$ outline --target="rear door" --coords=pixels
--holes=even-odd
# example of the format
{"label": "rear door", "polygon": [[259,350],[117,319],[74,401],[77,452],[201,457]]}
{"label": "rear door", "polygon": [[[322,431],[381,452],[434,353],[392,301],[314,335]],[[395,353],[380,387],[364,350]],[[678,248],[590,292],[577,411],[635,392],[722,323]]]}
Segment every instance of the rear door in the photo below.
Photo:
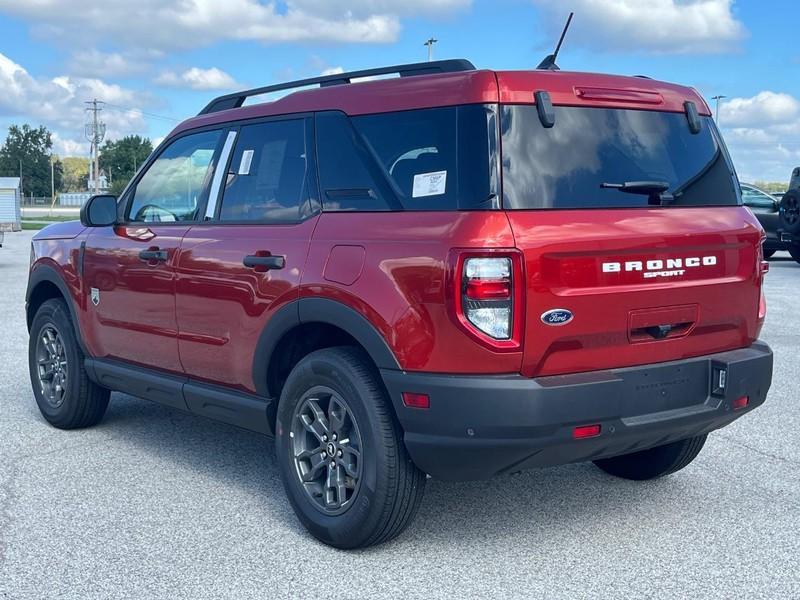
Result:
{"label": "rear door", "polygon": [[769,238],[777,239],[777,231],[779,227],[780,220],[780,216],[778,208],[778,201],[772,196],[754,187],[742,183],[741,188],[743,202],[756,216],[764,228]]}
{"label": "rear door", "polygon": [[256,391],[252,376],[255,349],[262,330],[276,310],[299,296],[298,287],[318,213],[313,142],[312,119],[301,116],[245,124],[229,134],[229,140],[236,140],[225,170],[218,174],[206,212],[206,221],[192,226],[183,238],[177,269],[177,292],[176,301],[180,356],[187,375],[194,378]]}
{"label": "rear door", "polygon": [[121,203],[123,213],[121,223],[112,227],[92,229],[86,243],[84,258],[84,277],[90,292],[88,307],[88,342],[95,356],[118,359],[179,373],[182,369],[178,354],[175,308],[175,267],[182,238],[203,210],[222,136],[220,130],[208,130],[181,136],[167,145],[145,169],[139,179],[128,190]]}
{"label": "rear door", "polygon": [[[516,244],[524,253],[527,293],[523,372],[530,375],[548,375],[675,360],[749,345],[757,337],[760,276],[757,251],[761,233],[757,220],[740,203],[735,174],[711,120],[705,116],[700,132],[692,133],[684,113],[578,107],[555,107],[555,125],[543,128],[535,106],[517,105],[502,108],[503,194]],[[632,194],[606,186],[632,182],[654,182]],[[665,184],[667,192],[652,192]]]}

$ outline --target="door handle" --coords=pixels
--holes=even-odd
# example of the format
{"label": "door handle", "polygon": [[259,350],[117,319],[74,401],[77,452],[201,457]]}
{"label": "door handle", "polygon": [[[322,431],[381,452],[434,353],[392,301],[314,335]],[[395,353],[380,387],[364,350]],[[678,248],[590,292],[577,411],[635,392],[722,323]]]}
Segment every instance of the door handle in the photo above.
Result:
{"label": "door handle", "polygon": [[275,269],[283,269],[285,266],[285,257],[281,256],[273,256],[269,255],[265,256],[257,255],[249,255],[244,257],[243,264],[246,267],[255,269],[260,272]]}
{"label": "door handle", "polygon": [[168,260],[168,252],[165,250],[161,250],[157,248],[150,248],[150,249],[139,251],[139,258],[143,261],[151,262],[150,261],[164,262]]}

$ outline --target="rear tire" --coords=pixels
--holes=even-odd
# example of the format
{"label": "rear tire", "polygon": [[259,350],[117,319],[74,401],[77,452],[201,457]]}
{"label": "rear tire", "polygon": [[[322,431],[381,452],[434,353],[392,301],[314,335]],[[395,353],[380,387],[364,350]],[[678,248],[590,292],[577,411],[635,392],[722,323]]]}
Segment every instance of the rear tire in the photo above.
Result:
{"label": "rear tire", "polygon": [[101,421],[107,408],[110,392],[94,383],[88,378],[84,366],[84,356],[78,344],[73,324],[66,304],[61,299],[49,299],[42,304],[35,315],[31,326],[29,344],[29,371],[35,399],[42,415],[52,425],[61,429],[73,429],[93,426]]}
{"label": "rear tire", "polygon": [[782,229],[791,234],[796,234],[800,233],[800,190],[792,189],[785,193],[780,202],[779,207],[779,213],[780,225]]}
{"label": "rear tire", "polygon": [[770,259],[776,252],[776,250],[764,250],[763,253],[765,259]]}
{"label": "rear tire", "polygon": [[790,247],[789,252],[791,256],[796,262],[800,263],[800,246],[794,246]]}
{"label": "rear tire", "polygon": [[276,453],[286,493],[299,519],[310,533],[325,544],[344,549],[358,548],[383,543],[399,535],[413,519],[421,503],[427,476],[413,464],[405,448],[401,430],[376,369],[362,349],[339,347],[315,351],[302,359],[290,374],[283,388],[278,408],[276,428]]}
{"label": "rear tire", "polygon": [[669,475],[685,467],[695,459],[700,452],[708,435],[702,435],[688,439],[625,455],[594,461],[595,465],[610,475],[631,480],[647,480]]}

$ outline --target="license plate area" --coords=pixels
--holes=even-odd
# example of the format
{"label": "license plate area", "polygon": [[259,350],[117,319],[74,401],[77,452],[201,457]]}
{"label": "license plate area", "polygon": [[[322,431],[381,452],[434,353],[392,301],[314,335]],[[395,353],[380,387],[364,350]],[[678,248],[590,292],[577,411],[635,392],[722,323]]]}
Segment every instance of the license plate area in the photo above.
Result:
{"label": "license plate area", "polygon": [[621,408],[623,418],[701,405],[707,401],[709,393],[709,368],[707,360],[677,365],[668,365],[641,370],[632,370],[624,374],[618,373],[623,381]]}

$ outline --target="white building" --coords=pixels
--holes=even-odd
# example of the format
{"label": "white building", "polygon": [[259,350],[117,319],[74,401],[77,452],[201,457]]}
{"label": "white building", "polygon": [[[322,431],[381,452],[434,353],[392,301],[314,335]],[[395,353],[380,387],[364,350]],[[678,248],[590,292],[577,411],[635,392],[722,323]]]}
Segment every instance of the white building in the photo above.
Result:
{"label": "white building", "polygon": [[21,231],[21,204],[20,181],[20,177],[0,177],[0,232],[7,231]]}

